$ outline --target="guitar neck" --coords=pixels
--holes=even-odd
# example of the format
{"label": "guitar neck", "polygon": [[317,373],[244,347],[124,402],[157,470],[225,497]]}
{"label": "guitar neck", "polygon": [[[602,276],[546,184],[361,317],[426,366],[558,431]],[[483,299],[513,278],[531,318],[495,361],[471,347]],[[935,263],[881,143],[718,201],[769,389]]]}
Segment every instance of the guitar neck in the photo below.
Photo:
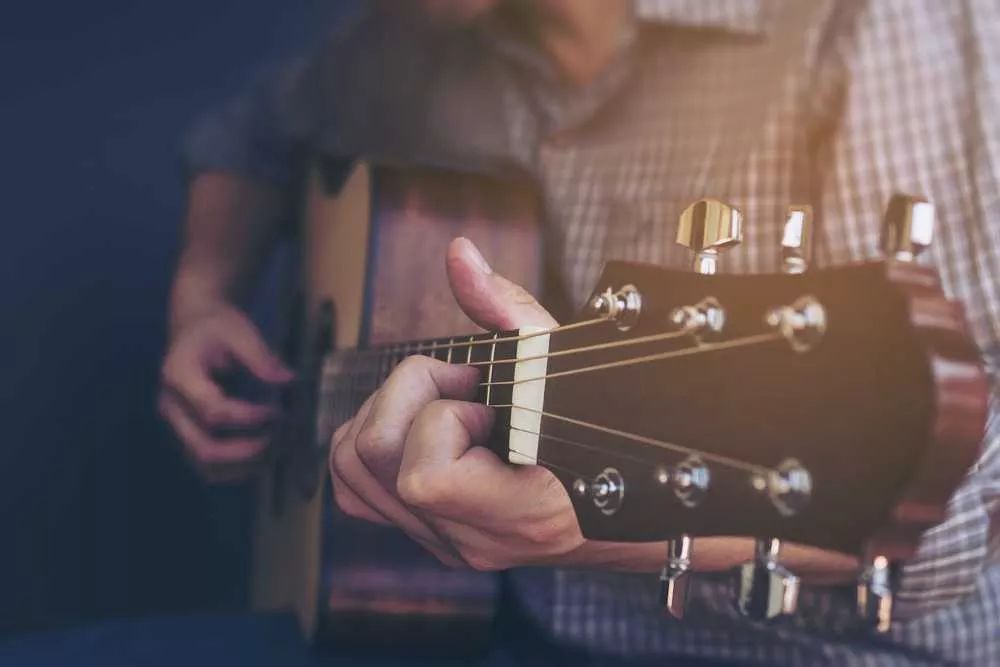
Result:
{"label": "guitar neck", "polygon": [[479,403],[492,406],[510,405],[513,388],[514,369],[520,337],[518,331],[502,331],[463,335],[446,338],[423,339],[388,344],[359,349],[339,350],[326,354],[320,365],[317,379],[319,390],[317,411],[319,443],[329,443],[330,437],[337,427],[348,420],[358,411],[365,400],[383,384],[395,368],[407,357],[416,355],[425,356],[447,363],[472,366],[480,368],[480,384],[474,400]]}

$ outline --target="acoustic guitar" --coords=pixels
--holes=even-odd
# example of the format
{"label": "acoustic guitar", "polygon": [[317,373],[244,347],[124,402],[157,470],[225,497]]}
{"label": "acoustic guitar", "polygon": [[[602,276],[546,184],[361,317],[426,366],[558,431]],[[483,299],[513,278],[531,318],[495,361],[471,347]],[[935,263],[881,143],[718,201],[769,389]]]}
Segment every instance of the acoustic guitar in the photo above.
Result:
{"label": "acoustic guitar", "polygon": [[[329,436],[408,354],[481,368],[479,401],[497,411],[490,448],[509,464],[547,466],[564,485],[586,538],[616,541],[668,541],[660,595],[665,613],[683,619],[693,540],[706,535],[755,537],[756,557],[734,572],[734,605],[753,622],[775,621],[796,611],[799,578],[781,564],[781,545],[794,542],[858,556],[858,626],[882,633],[889,629],[899,564],[913,555],[921,533],[943,519],[947,500],[977,456],[986,423],[987,379],[958,304],[945,298],[933,270],[915,261],[933,235],[933,206],[917,197],[896,196],[884,219],[884,259],[819,270],[809,269],[811,213],[808,207],[790,207],[783,235],[784,270],[779,274],[735,276],[715,273],[726,249],[741,240],[744,222],[738,210],[713,199],[693,203],[679,219],[676,241],[692,250],[692,272],[618,261],[608,262],[585,308],[556,328],[477,333],[439,310],[450,301],[440,264],[444,246],[457,232],[476,238],[498,270],[537,290],[541,273],[535,203],[528,188],[504,186],[490,179],[388,169],[373,171],[375,204],[364,250],[332,270],[357,272],[309,280],[315,288],[308,308],[315,344],[307,355],[311,368],[296,424],[306,424],[318,405],[318,423],[311,438],[298,438],[309,455],[288,456],[262,493],[256,592],[261,608],[298,607],[306,628],[372,629],[389,617],[403,628],[415,618],[436,619],[445,628],[474,619],[486,630],[497,588],[490,575],[426,569],[394,580],[371,554],[397,551],[384,532],[342,532],[340,519],[322,520],[333,504],[321,493]],[[329,236],[319,243],[335,247],[358,230],[337,220],[361,220],[367,184],[350,200],[350,183],[327,220]],[[345,563],[363,533],[370,542],[361,560]],[[350,346],[362,330],[361,347],[330,347],[330,330]],[[391,279],[375,268],[384,257],[396,262]],[[404,332],[439,326],[433,333],[392,341]],[[365,297],[340,289],[365,284]]]}
{"label": "acoustic guitar", "polygon": [[359,165],[349,168],[337,160],[319,161],[309,176],[299,238],[301,272],[297,279],[299,295],[287,319],[301,325],[292,336],[300,379],[288,400],[288,423],[278,439],[278,459],[260,487],[254,550],[253,604],[259,610],[296,610],[306,637],[377,648],[389,637],[397,648],[457,653],[477,651],[488,643],[499,589],[497,575],[449,569],[397,532],[350,518],[336,511],[325,476],[330,435],[353,403],[335,368],[343,350],[358,347],[371,349],[410,338],[428,338],[475,329],[451,297],[444,266],[444,250],[455,236],[467,236],[485,251],[498,270],[536,293],[542,288],[542,253],[538,206],[533,187],[517,175],[489,176],[422,168]]}

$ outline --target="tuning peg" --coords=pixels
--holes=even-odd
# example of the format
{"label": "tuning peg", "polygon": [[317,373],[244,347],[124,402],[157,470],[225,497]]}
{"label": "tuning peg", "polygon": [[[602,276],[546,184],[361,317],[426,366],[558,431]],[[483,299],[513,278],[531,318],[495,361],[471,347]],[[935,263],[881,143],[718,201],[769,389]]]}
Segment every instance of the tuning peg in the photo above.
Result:
{"label": "tuning peg", "polygon": [[778,563],[781,542],[774,537],[756,541],[754,560],[743,564],[738,569],[737,592],[737,609],[745,616],[758,621],[768,621],[794,612],[796,608],[799,588],[799,578]]}
{"label": "tuning peg", "polygon": [[812,241],[813,211],[810,205],[794,205],[789,207],[783,229],[782,246],[782,263],[783,272],[787,274],[796,274],[804,272],[808,267],[811,260],[812,250]]}
{"label": "tuning peg", "polygon": [[680,217],[676,242],[695,252],[694,269],[699,274],[716,274],[719,251],[742,242],[742,213],[734,207],[714,199],[702,199],[692,204],[683,211]]}
{"label": "tuning peg", "polygon": [[886,633],[890,629],[895,588],[898,582],[898,568],[885,556],[877,555],[862,569],[857,586],[857,612],[864,626],[878,633]]}
{"label": "tuning peg", "polygon": [[911,262],[932,243],[935,221],[935,210],[933,204],[921,197],[900,194],[896,194],[891,199],[887,207],[883,222],[881,248],[884,254],[899,261]]}
{"label": "tuning peg", "polygon": [[691,557],[692,539],[687,535],[682,535],[668,543],[668,558],[660,576],[660,599],[665,613],[676,619],[682,619],[684,615],[691,576]]}
{"label": "tuning peg", "polygon": [[617,291],[613,291],[610,287],[603,292],[593,296],[588,304],[589,312],[598,317],[605,318],[615,323],[619,331],[627,331],[635,326],[638,321],[642,308],[642,295],[634,285],[626,285]]}

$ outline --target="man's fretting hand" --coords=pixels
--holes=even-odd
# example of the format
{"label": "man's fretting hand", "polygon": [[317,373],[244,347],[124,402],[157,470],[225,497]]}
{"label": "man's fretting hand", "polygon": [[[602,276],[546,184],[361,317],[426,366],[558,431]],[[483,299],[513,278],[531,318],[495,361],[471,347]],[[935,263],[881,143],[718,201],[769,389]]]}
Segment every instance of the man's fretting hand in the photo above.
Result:
{"label": "man's fretting hand", "polygon": [[[397,366],[381,389],[368,399],[354,418],[336,431],[329,461],[337,503],[347,514],[377,522],[397,525],[446,563],[488,570],[561,561],[584,544],[568,495],[553,474],[542,467],[510,466],[483,446],[489,435],[493,418],[492,409],[471,401],[481,380],[478,370],[415,355]],[[525,290],[492,272],[472,243],[460,238],[451,244],[447,257],[448,276],[457,301],[471,319],[488,330],[515,329],[529,325],[552,327],[556,322]]]}

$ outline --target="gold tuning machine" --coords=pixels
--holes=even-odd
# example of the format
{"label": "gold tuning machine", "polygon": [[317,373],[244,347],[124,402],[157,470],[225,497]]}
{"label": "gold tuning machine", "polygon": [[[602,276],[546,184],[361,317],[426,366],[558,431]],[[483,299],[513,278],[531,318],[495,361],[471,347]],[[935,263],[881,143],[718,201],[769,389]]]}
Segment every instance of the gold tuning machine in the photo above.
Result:
{"label": "gold tuning machine", "polygon": [[805,205],[793,205],[788,208],[784,224],[781,244],[782,260],[782,269],[784,273],[789,274],[803,273],[808,267],[811,260],[813,240],[813,210],[811,206]]}
{"label": "gold tuning machine", "polygon": [[715,274],[717,270],[718,256],[720,251],[740,243],[743,237],[743,216],[738,209],[718,200],[705,198],[693,203],[681,213],[676,240],[678,244],[690,249],[694,254],[694,270],[701,274]]}
{"label": "gold tuning machine", "polygon": [[935,220],[935,210],[933,204],[921,197],[896,193],[890,200],[884,215],[881,242],[881,249],[886,256],[900,261],[911,262],[930,246],[933,239]]}

